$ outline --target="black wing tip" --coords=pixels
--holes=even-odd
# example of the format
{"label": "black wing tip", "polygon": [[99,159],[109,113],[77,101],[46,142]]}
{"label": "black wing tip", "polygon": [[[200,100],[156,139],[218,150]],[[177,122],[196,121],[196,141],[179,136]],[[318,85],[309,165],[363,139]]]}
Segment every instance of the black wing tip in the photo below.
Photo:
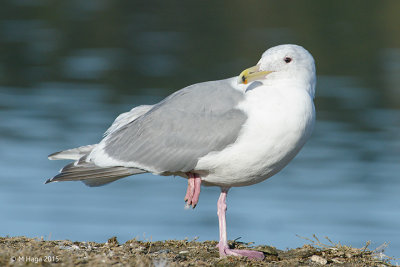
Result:
{"label": "black wing tip", "polygon": [[54,182],[58,182],[61,180],[59,179],[61,175],[62,177],[63,173],[61,172],[60,173],[53,177],[46,180],[44,184],[46,184]]}
{"label": "black wing tip", "polygon": [[48,179],[43,183],[46,184],[53,182],[53,178],[49,178],[51,179]]}

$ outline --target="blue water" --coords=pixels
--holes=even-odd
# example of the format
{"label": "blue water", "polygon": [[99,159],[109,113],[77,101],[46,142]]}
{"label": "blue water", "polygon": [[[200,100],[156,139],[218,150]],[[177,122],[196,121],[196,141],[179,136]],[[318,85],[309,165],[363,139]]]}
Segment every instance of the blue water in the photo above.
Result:
{"label": "blue water", "polygon": [[[334,9],[336,25],[345,24],[348,32],[334,26],[325,18],[332,10],[323,5],[315,6],[322,16],[313,19],[306,11],[299,10],[299,23],[295,17],[285,19],[273,14],[274,22],[268,18],[255,22],[249,19],[260,12],[256,9],[244,14],[248,19],[238,24],[234,15],[226,14],[223,7],[204,7],[188,6],[184,15],[167,19],[158,11],[149,7],[130,8],[131,14],[120,6],[104,1],[81,6],[79,1],[66,7],[46,6],[47,1],[39,2],[46,7],[42,13],[35,13],[43,7],[26,1],[7,1],[5,7],[18,18],[5,17],[0,20],[0,44],[3,48],[0,63],[0,235],[37,237],[104,242],[113,235],[121,242],[134,238],[147,240],[181,239],[218,240],[216,205],[220,189],[212,187],[202,187],[199,205],[193,210],[185,210],[183,199],[187,184],[185,179],[145,174],[127,178],[103,187],[89,188],[78,182],[43,184],[45,180],[55,175],[66,162],[47,160],[47,155],[55,151],[98,142],[115,117],[137,105],[156,103],[175,90],[190,84],[211,79],[220,79],[236,75],[244,68],[253,65],[265,49],[277,43],[293,42],[303,44],[315,55],[318,73],[318,81],[316,98],[317,120],[313,136],[300,153],[284,170],[265,182],[250,187],[234,188],[228,194],[228,238],[275,246],[281,249],[298,247],[309,242],[297,236],[310,238],[314,233],[321,239],[326,236],[335,242],[362,248],[369,239],[371,250],[386,242],[390,244],[384,253],[389,256],[400,257],[400,73],[400,44],[391,25],[399,22],[398,16],[390,11],[398,7],[383,5],[376,9],[386,14],[385,20],[377,16],[371,21],[366,17],[351,18],[345,9]],[[365,33],[366,24],[387,38],[375,39]],[[314,22],[338,37],[333,43],[323,31],[313,30]],[[246,43],[234,42],[239,31],[246,36]],[[202,12],[210,12],[209,19],[201,25]],[[179,8],[170,7],[167,13],[180,14]],[[281,10],[279,4],[270,4],[271,10]],[[242,6],[233,6],[233,14],[238,14]],[[120,15],[121,20],[110,20],[114,13]],[[207,26],[218,25],[205,32],[201,26]],[[148,25],[137,24],[144,18],[148,19]],[[47,17],[54,11],[60,18]],[[104,30],[94,34],[95,29]]]}

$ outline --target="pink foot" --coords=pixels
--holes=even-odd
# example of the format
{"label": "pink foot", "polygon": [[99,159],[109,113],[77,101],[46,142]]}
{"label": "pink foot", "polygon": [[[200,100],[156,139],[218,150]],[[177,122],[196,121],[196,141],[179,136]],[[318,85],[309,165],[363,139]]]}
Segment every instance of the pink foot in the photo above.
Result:
{"label": "pink foot", "polygon": [[191,205],[194,209],[199,201],[199,197],[201,188],[201,179],[199,175],[197,174],[192,173],[188,173],[189,178],[188,179],[188,185],[186,194],[184,199],[186,203],[190,206]]}
{"label": "pink foot", "polygon": [[263,253],[258,251],[248,250],[230,249],[229,247],[219,243],[217,246],[219,250],[220,257],[233,256],[242,256],[247,257],[250,259],[262,260],[264,259],[264,255]]}

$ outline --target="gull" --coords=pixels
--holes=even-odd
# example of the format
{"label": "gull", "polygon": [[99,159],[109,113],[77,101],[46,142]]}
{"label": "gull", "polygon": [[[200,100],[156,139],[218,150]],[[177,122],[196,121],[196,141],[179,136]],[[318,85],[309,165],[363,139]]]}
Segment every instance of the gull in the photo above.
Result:
{"label": "gull", "polygon": [[313,129],[315,118],[314,98],[316,82],[316,74],[314,60],[311,54],[300,45],[286,44],[273,47],[264,52],[256,65],[241,72],[239,76],[222,80],[205,82],[192,85],[177,91],[155,105],[142,105],[118,116],[99,143],[57,152],[48,156],[52,160],[68,159],[74,161],[61,169],[59,174],[45,182],[80,181],[89,186],[101,186],[130,175],[149,173],[166,176],[173,175],[188,179],[188,185],[185,197],[186,205],[194,208],[198,203],[202,185],[221,187],[221,193],[217,203],[220,237],[217,247],[221,257],[231,256],[243,256],[253,259],[264,259],[264,253],[253,250],[242,250],[230,248],[227,241],[226,220],[226,201],[228,190],[233,187],[249,186],[263,181],[282,170],[297,154],[309,138]]}

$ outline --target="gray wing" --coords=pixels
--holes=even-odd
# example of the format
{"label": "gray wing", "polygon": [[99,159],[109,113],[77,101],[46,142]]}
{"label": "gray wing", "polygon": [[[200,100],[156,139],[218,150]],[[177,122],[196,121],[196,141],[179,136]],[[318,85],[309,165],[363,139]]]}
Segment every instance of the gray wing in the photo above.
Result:
{"label": "gray wing", "polygon": [[247,118],[243,111],[236,108],[239,102],[244,99],[244,94],[231,87],[229,80],[221,80],[192,85],[176,92],[154,106],[146,113],[108,135],[103,141],[105,145],[104,150],[107,155],[114,159],[126,162],[132,162],[149,167],[148,171],[160,173],[168,173],[187,172],[194,169],[199,158],[213,151],[220,151],[229,145],[235,142],[243,125]]}
{"label": "gray wing", "polygon": [[[151,109],[152,105],[142,105],[134,108],[127,112],[120,114],[111,125],[104,134],[104,137],[116,131],[122,127],[128,124]],[[62,160],[67,159],[78,160],[82,157],[88,155],[94,148],[98,144],[88,145],[66,150],[53,153],[47,157],[51,160]]]}
{"label": "gray wing", "polygon": [[[61,170],[59,174],[52,178],[47,180],[46,183],[61,181],[74,181],[79,180],[90,186],[99,186],[107,184],[130,175],[147,172],[142,170],[133,168],[126,168],[118,166],[114,167],[106,168],[99,167],[92,163],[86,161],[87,156],[98,144],[94,144],[53,153],[47,157],[51,160],[71,159],[76,161],[75,162],[67,165]],[[125,125],[129,124],[133,120],[147,112],[152,106],[148,105],[143,105],[134,108],[128,112],[123,113],[118,116],[109,128],[104,135],[106,136],[116,131]]]}
{"label": "gray wing", "polygon": [[106,136],[116,131],[122,127],[128,124],[134,120],[138,117],[144,114],[153,107],[151,106],[153,105],[142,105],[136,107],[132,109],[128,112],[123,113],[118,116],[112,124],[107,130],[104,134],[104,136]]}

